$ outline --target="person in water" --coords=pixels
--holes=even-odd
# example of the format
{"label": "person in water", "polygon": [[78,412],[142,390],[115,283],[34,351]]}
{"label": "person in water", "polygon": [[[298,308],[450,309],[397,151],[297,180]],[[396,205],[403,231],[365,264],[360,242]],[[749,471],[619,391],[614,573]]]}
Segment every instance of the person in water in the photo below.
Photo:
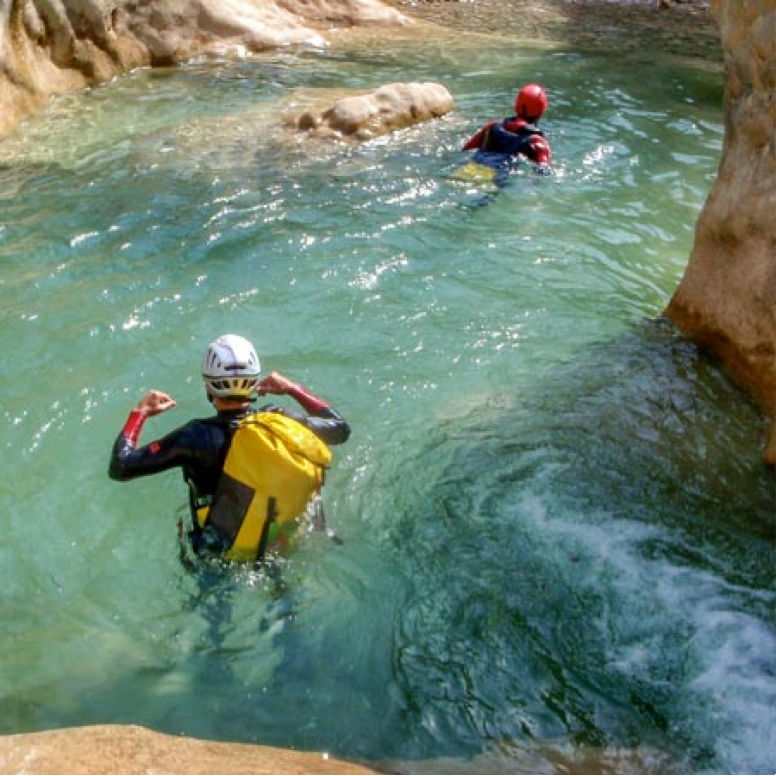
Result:
{"label": "person in water", "polygon": [[483,165],[496,167],[511,166],[524,157],[534,163],[536,172],[540,174],[549,174],[552,162],[551,149],[543,133],[538,126],[538,122],[547,109],[549,103],[544,87],[533,83],[523,87],[516,96],[514,107],[516,115],[499,120],[490,121],[477,131],[464,145],[462,150],[476,150],[474,161]]}
{"label": "person in water", "polygon": [[236,334],[225,334],[209,344],[204,357],[202,371],[207,397],[216,411],[215,416],[191,420],[163,437],[142,446],[137,444],[146,419],[172,409],[177,404],[170,395],[158,390],[149,390],[131,411],[113,446],[109,466],[109,476],[116,481],[126,481],[180,467],[189,486],[193,525],[190,537],[195,554],[204,549],[218,551],[221,538],[198,528],[195,511],[213,497],[219,482],[227,452],[239,421],[257,410],[253,406],[256,397],[270,394],[291,396],[304,411],[286,409],[275,405],[263,406],[260,411],[280,413],[301,423],[327,445],[343,444],[350,436],[350,428],[342,416],[325,401],[276,371],[261,378],[259,358],[251,342]]}

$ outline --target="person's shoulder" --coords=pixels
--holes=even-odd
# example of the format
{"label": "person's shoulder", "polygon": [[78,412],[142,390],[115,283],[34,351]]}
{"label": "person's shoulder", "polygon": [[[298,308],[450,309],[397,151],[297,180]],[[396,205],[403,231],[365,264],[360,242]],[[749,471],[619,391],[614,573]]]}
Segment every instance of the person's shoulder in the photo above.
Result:
{"label": "person's shoulder", "polygon": [[204,425],[218,425],[226,421],[218,414],[213,416],[192,418],[187,421],[181,428]]}
{"label": "person's shoulder", "polygon": [[210,430],[227,428],[230,424],[230,419],[219,415],[215,415],[207,417],[190,419],[171,433],[186,437],[187,436],[194,436],[209,432]]}
{"label": "person's shoulder", "polygon": [[252,410],[252,414],[257,414],[270,412],[283,414],[285,412],[284,408],[277,404],[273,403],[268,403],[263,405]]}

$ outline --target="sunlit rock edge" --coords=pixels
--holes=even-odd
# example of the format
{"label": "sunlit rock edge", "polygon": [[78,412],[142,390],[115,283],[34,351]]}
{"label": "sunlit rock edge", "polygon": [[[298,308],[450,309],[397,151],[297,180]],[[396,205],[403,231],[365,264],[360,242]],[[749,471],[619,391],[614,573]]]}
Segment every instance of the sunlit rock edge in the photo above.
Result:
{"label": "sunlit rock edge", "polygon": [[355,764],[336,759],[323,752],[297,752],[256,745],[215,742],[163,734],[136,725],[95,725],[89,726],[0,737],[0,773],[13,774],[31,773],[44,774],[324,774],[373,774],[377,772]]}

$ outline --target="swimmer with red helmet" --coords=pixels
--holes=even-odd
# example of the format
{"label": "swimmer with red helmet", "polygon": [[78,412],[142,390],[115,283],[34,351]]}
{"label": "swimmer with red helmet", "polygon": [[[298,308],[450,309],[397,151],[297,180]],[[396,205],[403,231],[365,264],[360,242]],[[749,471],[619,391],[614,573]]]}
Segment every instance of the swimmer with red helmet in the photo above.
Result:
{"label": "swimmer with red helmet", "polygon": [[489,122],[484,126],[465,143],[462,150],[477,150],[474,161],[491,166],[507,159],[510,163],[524,156],[536,165],[536,173],[549,174],[552,160],[550,147],[538,125],[539,120],[547,109],[549,102],[544,88],[538,84],[532,83],[523,87],[516,96],[514,108],[515,116]]}

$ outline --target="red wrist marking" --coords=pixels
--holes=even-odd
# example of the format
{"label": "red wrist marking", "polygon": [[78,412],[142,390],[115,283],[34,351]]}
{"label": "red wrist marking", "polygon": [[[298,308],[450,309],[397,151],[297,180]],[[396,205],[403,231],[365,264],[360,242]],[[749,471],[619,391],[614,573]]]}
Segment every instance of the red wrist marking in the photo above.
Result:
{"label": "red wrist marking", "polygon": [[147,417],[146,413],[140,410],[134,409],[130,413],[124,426],[122,433],[133,446],[137,445],[141,430]]}
{"label": "red wrist marking", "polygon": [[303,406],[306,411],[313,413],[328,408],[328,404],[322,400],[312,395],[300,386],[296,384],[287,392]]}

